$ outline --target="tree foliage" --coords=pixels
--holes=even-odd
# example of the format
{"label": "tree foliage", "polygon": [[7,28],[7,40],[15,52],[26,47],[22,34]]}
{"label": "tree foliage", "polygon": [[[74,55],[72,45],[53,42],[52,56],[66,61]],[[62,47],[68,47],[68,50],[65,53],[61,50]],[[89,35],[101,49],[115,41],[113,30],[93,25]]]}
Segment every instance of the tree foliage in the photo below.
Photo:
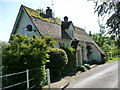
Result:
{"label": "tree foliage", "polygon": [[118,0],[119,1],[114,0],[116,1],[112,0],[113,1],[110,0],[106,2],[103,2],[103,3],[99,5],[99,2],[97,2],[101,0],[99,0],[95,3],[98,3],[96,5],[95,12],[97,12],[99,17],[100,16],[103,17],[101,16],[105,17],[104,16],[109,14],[111,16],[107,19],[106,24],[108,29],[109,27],[109,29],[108,33],[111,34],[116,34],[120,40],[119,36],[120,38],[120,1]]}
{"label": "tree foliage", "polygon": [[[111,37],[105,36],[104,37],[102,33],[97,33],[95,34],[91,34],[92,39],[101,47],[103,51],[105,51],[106,56],[109,54],[115,54],[116,55],[120,53],[120,52],[117,45],[116,46],[117,40],[116,42],[112,36]],[[105,58],[108,59],[108,57]]]}
{"label": "tree foliage", "polygon": [[[34,78],[33,83],[36,89],[37,88],[41,86],[45,83],[46,79],[46,75],[45,70],[43,67],[43,65],[45,65],[47,61],[46,59],[49,57],[48,52],[48,48],[49,50],[50,46],[53,46],[53,40],[50,38],[42,38],[37,36],[34,38],[30,38],[27,36],[23,36],[19,34],[17,34],[12,36],[12,40],[8,45],[7,44],[3,50],[3,61],[2,63],[4,67],[3,70],[4,75],[5,74],[9,74],[24,71],[27,69],[31,70],[30,78]],[[15,83],[19,81],[20,82],[27,79],[26,78],[24,74],[23,76],[16,76],[16,78],[12,77],[9,79],[4,79],[2,80],[8,82],[2,84],[6,85]],[[19,88],[22,89],[26,87],[26,84],[24,87],[24,85]]]}

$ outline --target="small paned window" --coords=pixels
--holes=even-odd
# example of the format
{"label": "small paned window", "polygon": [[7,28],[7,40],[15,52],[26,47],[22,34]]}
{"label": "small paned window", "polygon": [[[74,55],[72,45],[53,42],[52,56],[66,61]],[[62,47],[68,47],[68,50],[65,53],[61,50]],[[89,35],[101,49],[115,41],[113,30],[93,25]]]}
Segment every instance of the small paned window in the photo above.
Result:
{"label": "small paned window", "polygon": [[32,31],[32,25],[27,25],[27,29],[28,31]]}

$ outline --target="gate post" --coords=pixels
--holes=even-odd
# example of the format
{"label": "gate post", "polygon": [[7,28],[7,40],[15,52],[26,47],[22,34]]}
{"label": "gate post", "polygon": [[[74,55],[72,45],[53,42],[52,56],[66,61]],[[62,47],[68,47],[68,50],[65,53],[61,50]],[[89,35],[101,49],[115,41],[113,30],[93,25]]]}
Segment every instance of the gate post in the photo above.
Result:
{"label": "gate post", "polygon": [[48,86],[49,90],[51,88],[50,81],[50,73],[48,68],[47,70],[47,74]]}
{"label": "gate post", "polygon": [[26,72],[27,80],[27,89],[29,89],[29,70],[27,68]]}

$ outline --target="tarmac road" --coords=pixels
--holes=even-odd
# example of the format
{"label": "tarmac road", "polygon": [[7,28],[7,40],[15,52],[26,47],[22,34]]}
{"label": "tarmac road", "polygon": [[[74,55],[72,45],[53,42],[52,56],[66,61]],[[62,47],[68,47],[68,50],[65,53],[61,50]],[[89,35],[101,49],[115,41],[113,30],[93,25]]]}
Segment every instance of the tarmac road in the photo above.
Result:
{"label": "tarmac road", "polygon": [[[118,70],[120,75],[120,59],[119,61],[113,62],[100,65],[99,65],[88,71],[81,74],[77,79],[78,80],[72,81],[70,81],[69,84],[66,88],[66,89],[69,88],[118,88],[118,80],[120,83],[120,79],[118,79]],[[118,63],[119,62],[119,66],[118,68]]]}

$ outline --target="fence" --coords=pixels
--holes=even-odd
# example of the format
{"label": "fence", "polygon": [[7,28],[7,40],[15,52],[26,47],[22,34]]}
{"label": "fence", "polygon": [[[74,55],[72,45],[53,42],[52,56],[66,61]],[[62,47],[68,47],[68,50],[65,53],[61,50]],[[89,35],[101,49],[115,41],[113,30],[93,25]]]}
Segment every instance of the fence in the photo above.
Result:
{"label": "fence", "polygon": [[[30,81],[34,80],[33,79],[29,79],[29,71],[31,71],[27,69],[26,71],[18,72],[19,73],[14,73],[2,76],[0,76],[0,80],[2,78],[9,77],[15,75],[26,73],[26,81],[21,82],[8,86],[1,88],[0,89],[1,90],[2,89],[6,89],[16,86],[26,83],[26,87],[27,89],[32,88],[35,86],[30,87],[29,83],[30,85]],[[50,88],[50,80],[49,69],[46,70],[47,74],[47,78],[48,84],[48,88]]]}

